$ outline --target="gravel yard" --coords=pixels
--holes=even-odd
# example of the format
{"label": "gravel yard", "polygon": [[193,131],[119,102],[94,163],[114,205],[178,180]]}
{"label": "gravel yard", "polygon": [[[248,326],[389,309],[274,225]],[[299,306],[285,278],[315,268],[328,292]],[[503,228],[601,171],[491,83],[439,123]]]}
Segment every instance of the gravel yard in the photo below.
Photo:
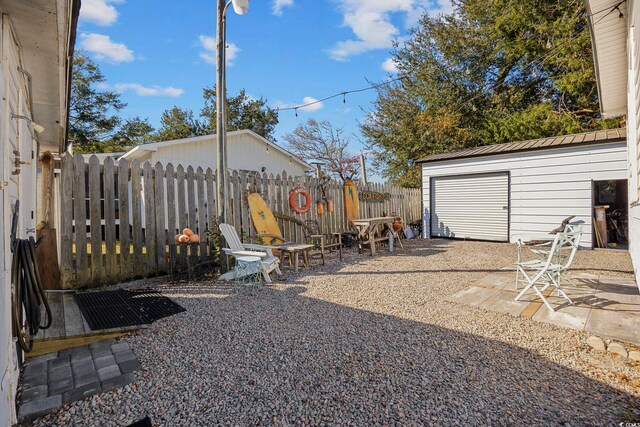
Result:
{"label": "gravel yard", "polygon": [[[57,412],[35,421],[36,426],[54,425],[95,426],[125,425],[148,415],[156,425],[427,425],[494,425],[533,424],[599,425],[640,420],[640,368],[627,359],[590,350],[584,343],[587,334],[448,302],[445,298],[488,274],[515,261],[514,245],[440,240],[406,242],[404,250],[371,258],[350,250],[341,265],[333,256],[325,267],[318,266],[295,275],[288,274],[253,297],[233,294],[229,285],[215,283],[155,284],[188,311],[155,323],[152,327],[125,338],[143,365],[135,384],[74,403]],[[581,272],[632,277],[628,253],[580,251],[574,266]]]}

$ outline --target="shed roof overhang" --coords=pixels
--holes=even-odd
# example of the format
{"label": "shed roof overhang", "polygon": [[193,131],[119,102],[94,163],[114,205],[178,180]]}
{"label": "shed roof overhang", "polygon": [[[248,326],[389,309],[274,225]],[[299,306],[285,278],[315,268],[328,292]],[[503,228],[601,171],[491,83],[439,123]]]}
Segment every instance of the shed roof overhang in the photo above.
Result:
{"label": "shed roof overhang", "polygon": [[[601,113],[605,117],[624,116],[627,112],[627,26],[628,13],[627,9],[628,1],[614,0],[585,0],[586,7],[591,33],[593,52]],[[622,12],[623,18],[619,17]]]}
{"label": "shed roof overhang", "polygon": [[32,100],[31,110],[33,115],[32,119],[46,129],[37,137],[42,150],[63,151],[66,147],[66,140],[73,48],[75,41],[75,34],[80,7],[80,0],[0,0],[0,11],[9,17],[21,50],[24,70],[31,76]]}

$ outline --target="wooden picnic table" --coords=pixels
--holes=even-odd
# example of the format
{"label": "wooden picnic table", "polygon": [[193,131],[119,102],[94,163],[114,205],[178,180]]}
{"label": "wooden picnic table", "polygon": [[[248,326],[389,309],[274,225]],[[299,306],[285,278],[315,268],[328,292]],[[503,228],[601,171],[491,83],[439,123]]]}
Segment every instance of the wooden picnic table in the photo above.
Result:
{"label": "wooden picnic table", "polygon": [[[377,242],[385,241],[389,239],[389,236],[382,236],[381,234],[385,225],[391,234],[392,238],[396,238],[400,242],[398,234],[393,229],[393,224],[398,217],[396,216],[386,216],[384,217],[364,218],[352,220],[351,222],[358,231],[359,247],[361,251],[362,244],[368,244],[370,247],[371,256],[375,255],[375,246]],[[390,252],[393,251],[391,245],[389,248]]]}

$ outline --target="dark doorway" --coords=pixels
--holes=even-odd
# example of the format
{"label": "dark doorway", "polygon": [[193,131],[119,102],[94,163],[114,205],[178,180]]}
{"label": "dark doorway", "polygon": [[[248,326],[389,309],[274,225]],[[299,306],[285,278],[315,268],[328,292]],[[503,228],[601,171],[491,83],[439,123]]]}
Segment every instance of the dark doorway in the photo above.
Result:
{"label": "dark doorway", "polygon": [[594,235],[593,244],[594,248],[601,248],[620,249],[624,250],[628,249],[628,194],[627,179],[621,180],[606,180],[593,182],[593,201]]}

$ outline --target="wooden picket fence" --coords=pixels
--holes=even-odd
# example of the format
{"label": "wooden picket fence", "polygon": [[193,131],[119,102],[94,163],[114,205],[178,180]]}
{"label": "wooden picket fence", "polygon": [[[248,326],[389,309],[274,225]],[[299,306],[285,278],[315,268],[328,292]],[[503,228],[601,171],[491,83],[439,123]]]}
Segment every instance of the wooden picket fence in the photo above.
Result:
{"label": "wooden picket fence", "polygon": [[[214,242],[207,238],[206,233],[217,218],[216,205],[216,179],[214,170],[188,167],[145,163],[107,158],[102,166],[96,156],[92,156],[87,164],[81,154],[72,155],[68,153],[62,156],[60,178],[60,241],[59,254],[63,288],[89,287],[167,273],[170,258],[190,259],[191,264],[214,262]],[[334,212],[318,215],[315,206],[305,214],[297,215],[290,209],[288,201],[290,192],[296,187],[304,187],[309,191],[313,202],[321,198],[315,177],[289,177],[286,172],[276,175],[233,171],[228,174],[227,209],[227,222],[234,225],[245,241],[251,241],[255,233],[251,222],[246,197],[249,192],[258,191],[273,211],[302,221],[310,219],[317,220],[323,232],[339,232],[349,229],[344,213],[342,183],[332,181],[325,185],[325,195],[334,201]],[[372,217],[395,213],[409,222],[420,219],[420,190],[399,188],[388,184],[369,184],[365,190],[388,194],[385,201],[360,200],[361,217]],[[174,244],[174,235],[188,226],[203,239],[199,245],[180,246]],[[278,219],[284,238],[290,241],[303,241],[302,229],[292,221]]]}

